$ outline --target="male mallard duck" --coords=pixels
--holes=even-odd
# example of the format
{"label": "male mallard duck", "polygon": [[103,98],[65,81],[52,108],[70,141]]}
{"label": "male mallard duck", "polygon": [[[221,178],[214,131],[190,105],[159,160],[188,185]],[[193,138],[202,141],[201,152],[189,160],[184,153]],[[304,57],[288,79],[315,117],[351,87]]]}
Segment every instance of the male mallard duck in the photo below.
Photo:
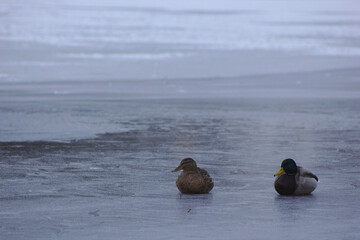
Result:
{"label": "male mallard duck", "polygon": [[179,166],[171,172],[176,172],[182,170],[184,171],[179,175],[177,180],[176,185],[181,193],[192,194],[202,194],[207,193],[211,191],[214,185],[212,179],[206,170],[197,167],[196,162],[191,158],[186,158],[181,161]]}
{"label": "male mallard duck", "polygon": [[274,183],[275,190],[281,195],[306,195],[311,193],[317,187],[318,177],[309,171],[301,167],[298,167],[293,159],[286,159],[282,162],[280,170],[273,175],[277,177]]}

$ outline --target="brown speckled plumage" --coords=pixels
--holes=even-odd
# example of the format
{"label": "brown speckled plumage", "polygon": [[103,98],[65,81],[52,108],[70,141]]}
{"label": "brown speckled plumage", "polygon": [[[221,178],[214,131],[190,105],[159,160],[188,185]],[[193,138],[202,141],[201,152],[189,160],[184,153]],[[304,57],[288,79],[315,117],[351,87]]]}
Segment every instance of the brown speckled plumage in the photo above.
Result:
{"label": "brown speckled plumage", "polygon": [[190,158],[186,158],[180,163],[179,167],[172,172],[183,170],[183,172],[179,175],[177,180],[176,185],[181,193],[192,194],[200,194],[209,193],[212,189],[214,185],[212,179],[206,170],[197,167],[196,162]]}

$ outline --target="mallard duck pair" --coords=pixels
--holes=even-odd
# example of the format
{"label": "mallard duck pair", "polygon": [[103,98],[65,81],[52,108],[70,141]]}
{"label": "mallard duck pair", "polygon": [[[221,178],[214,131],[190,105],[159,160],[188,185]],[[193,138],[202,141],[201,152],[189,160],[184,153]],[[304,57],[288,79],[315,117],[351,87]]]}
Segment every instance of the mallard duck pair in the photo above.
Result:
{"label": "mallard duck pair", "polygon": [[[315,190],[318,180],[317,176],[302,167],[298,167],[293,159],[285,159],[282,163],[279,171],[275,173],[276,178],[274,184],[275,190],[281,195],[306,195]],[[180,165],[172,172],[183,171],[177,178],[176,185],[181,193],[190,194],[200,194],[209,193],[212,189],[214,185],[212,179],[206,170],[197,167],[196,162],[191,158],[186,158],[181,161]]]}

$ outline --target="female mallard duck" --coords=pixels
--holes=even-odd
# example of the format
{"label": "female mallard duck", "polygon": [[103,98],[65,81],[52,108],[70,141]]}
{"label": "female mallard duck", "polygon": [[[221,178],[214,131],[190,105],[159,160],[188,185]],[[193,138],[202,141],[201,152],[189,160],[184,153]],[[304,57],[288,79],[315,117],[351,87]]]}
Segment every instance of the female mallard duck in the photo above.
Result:
{"label": "female mallard duck", "polygon": [[309,171],[301,167],[298,167],[293,159],[286,159],[282,162],[280,170],[273,175],[277,177],[274,183],[275,190],[281,195],[306,195],[311,193],[317,187],[318,177]]}
{"label": "female mallard duck", "polygon": [[206,170],[197,167],[196,162],[191,158],[186,158],[181,161],[179,166],[171,172],[176,172],[182,170],[184,171],[179,175],[177,180],[176,185],[181,193],[190,194],[202,194],[207,193],[211,191],[214,185],[212,179]]}

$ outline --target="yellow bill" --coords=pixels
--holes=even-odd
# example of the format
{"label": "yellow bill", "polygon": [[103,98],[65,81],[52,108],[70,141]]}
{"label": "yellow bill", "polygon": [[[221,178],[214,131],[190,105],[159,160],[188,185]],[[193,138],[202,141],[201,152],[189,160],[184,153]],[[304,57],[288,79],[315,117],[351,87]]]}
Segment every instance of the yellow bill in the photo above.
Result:
{"label": "yellow bill", "polygon": [[283,173],[284,171],[285,170],[281,167],[274,175],[275,176],[277,176]]}

